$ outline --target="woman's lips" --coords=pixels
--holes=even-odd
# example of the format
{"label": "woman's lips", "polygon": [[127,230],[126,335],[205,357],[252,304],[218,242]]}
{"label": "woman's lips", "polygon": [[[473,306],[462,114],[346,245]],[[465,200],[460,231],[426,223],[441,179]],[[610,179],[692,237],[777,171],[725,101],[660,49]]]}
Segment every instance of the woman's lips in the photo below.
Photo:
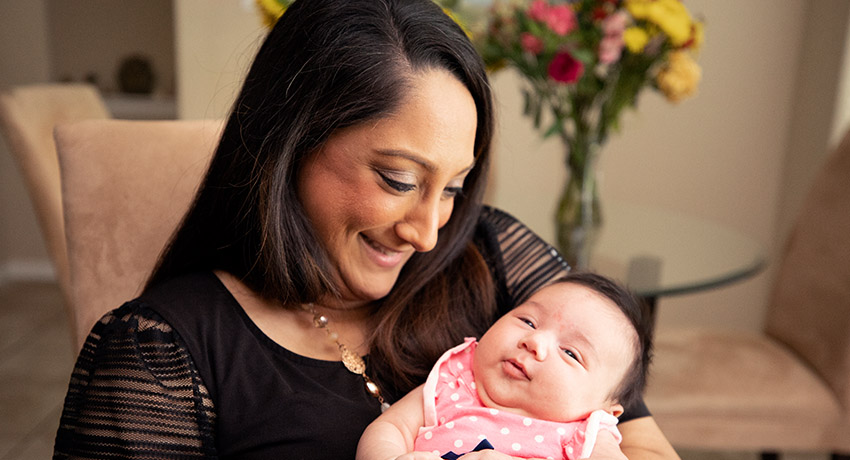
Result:
{"label": "woman's lips", "polygon": [[399,251],[393,250],[376,242],[376,241],[361,233],[360,235],[369,258],[374,263],[380,267],[389,268],[393,268],[403,261],[404,253]]}

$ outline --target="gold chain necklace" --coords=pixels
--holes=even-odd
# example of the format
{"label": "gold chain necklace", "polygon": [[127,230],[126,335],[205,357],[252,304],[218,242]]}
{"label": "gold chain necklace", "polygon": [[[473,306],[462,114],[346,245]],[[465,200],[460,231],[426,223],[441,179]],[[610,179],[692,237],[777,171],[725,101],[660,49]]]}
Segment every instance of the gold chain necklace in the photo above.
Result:
{"label": "gold chain necklace", "polygon": [[372,381],[365,372],[366,368],[366,364],[362,357],[354,351],[350,350],[338,340],[338,334],[331,331],[328,327],[328,319],[323,315],[319,314],[312,303],[302,305],[302,308],[313,315],[313,324],[316,328],[324,330],[328,337],[339,349],[344,366],[351,372],[359,375],[364,379],[367,391],[371,395],[377,399],[380,403],[382,412],[389,408],[389,404],[384,399],[377,384]]}

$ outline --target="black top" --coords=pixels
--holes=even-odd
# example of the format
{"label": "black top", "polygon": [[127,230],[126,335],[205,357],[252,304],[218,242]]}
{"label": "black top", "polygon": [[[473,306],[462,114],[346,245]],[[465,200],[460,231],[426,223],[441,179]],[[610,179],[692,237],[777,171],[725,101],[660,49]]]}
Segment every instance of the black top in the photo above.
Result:
{"label": "black top", "polygon": [[[106,316],[94,327],[81,352],[72,375],[56,441],[54,458],[217,458],[338,459],[353,458],[361,431],[381,412],[377,401],[367,393],[361,377],[348,371],[340,362],[311,359],[288,351],[263,334],[213,273],[195,273],[173,279],[149,290]],[[502,212],[486,208],[475,238],[495,277],[500,310],[506,311],[568,268],[557,252],[514,218]],[[642,402],[638,407],[628,408],[621,421],[649,414]],[[398,397],[392,389],[381,388],[389,402]]]}

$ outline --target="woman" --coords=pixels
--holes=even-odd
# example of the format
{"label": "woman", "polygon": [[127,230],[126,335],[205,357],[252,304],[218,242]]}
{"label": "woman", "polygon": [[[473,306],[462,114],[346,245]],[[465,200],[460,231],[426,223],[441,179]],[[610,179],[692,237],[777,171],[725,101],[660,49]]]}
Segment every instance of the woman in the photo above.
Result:
{"label": "woman", "polygon": [[[56,442],[56,458],[104,456],[162,458],[353,458],[358,438],[367,424],[380,414],[381,407],[422,382],[441,352],[466,336],[480,336],[497,316],[567,269],[555,252],[510,216],[480,206],[489,155],[493,123],[490,91],[483,66],[461,29],[428,0],[309,0],[295,2],[270,33],[253,63],[196,200],[160,260],[142,296],[103,318],[90,334],[73,374]],[[658,458],[676,457],[642,406],[628,411],[635,420],[621,424],[626,454],[644,450]],[[625,458],[613,441],[595,448],[594,458]]]}

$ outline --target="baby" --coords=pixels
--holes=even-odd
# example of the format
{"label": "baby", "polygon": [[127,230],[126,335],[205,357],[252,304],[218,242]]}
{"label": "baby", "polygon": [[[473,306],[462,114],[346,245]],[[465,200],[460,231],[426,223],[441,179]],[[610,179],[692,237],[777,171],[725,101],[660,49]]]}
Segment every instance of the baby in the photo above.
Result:
{"label": "baby", "polygon": [[464,343],[447,351],[436,363],[425,383],[397,402],[366,429],[358,445],[357,460],[420,459],[454,459],[470,451],[492,448],[514,457],[579,459],[589,457],[600,429],[610,431],[618,443],[622,439],[616,427],[617,419],[624,407],[639,399],[645,383],[650,354],[650,328],[635,297],[627,290],[606,278],[591,273],[573,273],[540,290],[497,321],[478,342],[470,338]]}

